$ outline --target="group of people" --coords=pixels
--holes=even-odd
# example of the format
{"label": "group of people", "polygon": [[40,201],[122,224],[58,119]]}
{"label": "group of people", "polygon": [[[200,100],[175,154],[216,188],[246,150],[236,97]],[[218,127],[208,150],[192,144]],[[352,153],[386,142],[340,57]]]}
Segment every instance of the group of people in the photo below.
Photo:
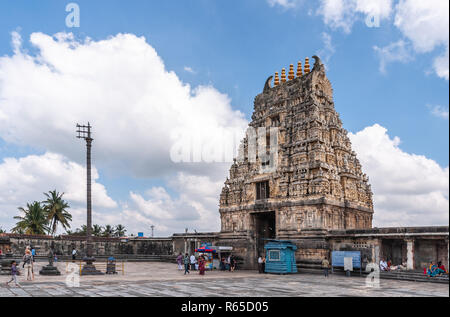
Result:
{"label": "group of people", "polygon": [[443,274],[448,274],[448,272],[445,267],[440,260],[437,265],[432,261],[429,266],[429,267],[424,269],[424,273],[429,276],[432,277],[434,277]]}
{"label": "group of people", "polygon": [[[36,253],[34,248],[27,246],[25,250],[25,253],[22,260],[23,260],[22,268],[25,270],[25,277],[27,281],[31,281],[34,280],[34,265]],[[11,263],[11,278],[6,284],[8,287],[11,282],[15,282],[15,286],[20,286],[17,280],[18,270],[17,266],[17,262],[13,260]]]}
{"label": "group of people", "polygon": [[[197,259],[193,253],[190,257],[188,253],[183,256],[181,252],[177,257],[178,270],[184,270],[184,274],[190,274],[190,271],[194,271],[198,270],[200,275],[204,275],[206,270],[206,264],[207,260],[204,255],[200,255]],[[226,259],[222,257],[218,268],[222,271],[228,270],[232,272],[236,269],[236,259],[231,253]]]}
{"label": "group of people", "polygon": [[407,265],[405,262],[400,265],[392,265],[392,264],[391,260],[386,261],[384,258],[381,258],[379,266],[380,267],[380,271],[385,271],[390,272],[388,271],[403,270],[407,270]]}
{"label": "group of people", "polygon": [[223,257],[222,256],[219,268],[222,271],[227,271],[234,272],[236,268],[236,259],[231,253],[227,258]]}
{"label": "group of people", "polygon": [[192,253],[191,257],[187,252],[184,257],[180,252],[177,258],[178,269],[183,271],[183,263],[184,265],[184,274],[190,274],[190,270],[194,271],[198,269],[200,275],[204,275],[206,270],[206,261],[205,257],[201,255],[197,259]]}

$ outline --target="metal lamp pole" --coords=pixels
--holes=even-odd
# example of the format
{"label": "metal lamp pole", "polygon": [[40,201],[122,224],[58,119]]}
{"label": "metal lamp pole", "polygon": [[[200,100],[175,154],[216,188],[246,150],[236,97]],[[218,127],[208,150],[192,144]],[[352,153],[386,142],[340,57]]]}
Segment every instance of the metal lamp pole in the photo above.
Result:
{"label": "metal lamp pole", "polygon": [[91,136],[91,126],[89,122],[87,126],[77,124],[77,138],[85,139],[86,143],[87,151],[86,159],[87,175],[87,217],[86,240],[86,258],[83,259],[86,263],[82,271],[82,275],[101,274],[99,271],[98,272],[93,264],[95,260],[93,256],[92,243],[92,206],[91,183],[91,150],[93,138]]}

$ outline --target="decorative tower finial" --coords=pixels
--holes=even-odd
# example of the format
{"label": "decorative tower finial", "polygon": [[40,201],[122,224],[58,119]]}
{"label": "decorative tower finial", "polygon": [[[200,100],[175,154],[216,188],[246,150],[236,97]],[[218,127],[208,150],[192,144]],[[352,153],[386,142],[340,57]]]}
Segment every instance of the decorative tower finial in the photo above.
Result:
{"label": "decorative tower finial", "polygon": [[305,74],[308,74],[310,72],[310,68],[309,59],[307,56],[305,59],[305,66],[304,70]]}
{"label": "decorative tower finial", "polygon": [[278,72],[275,72],[275,74],[274,85],[277,86],[280,84],[279,77],[279,76]]}
{"label": "decorative tower finial", "polygon": [[295,78],[294,71],[294,65],[292,64],[290,64],[290,68],[289,72],[288,77],[289,80],[293,80]]}
{"label": "decorative tower finial", "polygon": [[282,69],[281,78],[281,82],[284,83],[286,82],[286,72],[285,68]]}
{"label": "decorative tower finial", "polygon": [[298,62],[297,73],[297,77],[299,77],[303,76],[302,65],[301,61]]}

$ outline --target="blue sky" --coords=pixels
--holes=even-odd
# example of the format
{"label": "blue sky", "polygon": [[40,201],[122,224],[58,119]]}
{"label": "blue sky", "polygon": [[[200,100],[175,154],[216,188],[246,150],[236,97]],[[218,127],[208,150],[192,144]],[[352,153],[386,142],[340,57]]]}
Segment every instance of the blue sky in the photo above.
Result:
{"label": "blue sky", "polygon": [[[354,134],[376,124],[386,129],[390,138],[398,137],[401,141],[397,148],[409,155],[421,155],[436,163],[443,169],[448,168],[449,148],[449,133],[448,110],[449,101],[448,62],[445,76],[433,69],[433,62],[448,49],[448,31],[446,44],[439,38],[425,49],[416,47],[419,40],[412,35],[409,26],[396,23],[398,16],[408,14],[408,1],[381,1],[389,4],[389,10],[381,9],[380,27],[370,28],[364,23],[365,11],[349,4],[348,10],[353,10],[351,15],[327,16],[327,2],[242,0],[222,1],[199,0],[139,1],[76,1],[80,8],[80,28],[69,28],[65,25],[67,1],[0,1],[0,56],[10,59],[13,55],[12,32],[19,34],[22,39],[22,51],[34,57],[40,53],[30,42],[31,33],[41,33],[51,36],[59,32],[72,32],[80,42],[88,37],[95,41],[106,40],[122,32],[145,37],[146,43],[156,51],[168,72],[173,71],[182,82],[192,87],[209,86],[228,97],[233,111],[239,110],[249,122],[253,109],[253,98],[261,92],[266,78],[282,68],[317,53],[325,60],[328,70],[327,74],[333,86],[335,105],[346,129]],[[130,191],[143,196],[147,190],[161,187],[175,200],[184,194],[167,184],[176,171],[155,177],[117,171],[105,161],[95,162],[100,175],[97,181],[105,187],[109,196],[123,208],[122,203],[128,205]],[[31,144],[25,139],[15,142],[0,134],[0,158],[23,158],[33,154],[42,155],[49,151],[58,153],[82,165],[84,156],[69,155],[65,150]],[[402,50],[390,51],[389,45],[400,42]],[[169,232],[180,227],[160,223]],[[423,25],[420,32],[434,34],[433,29],[427,30],[428,25]],[[448,203],[448,171],[444,194]],[[383,58],[386,62],[384,71],[380,67]],[[379,55],[382,48],[389,54]],[[12,216],[10,210],[2,219]],[[83,147],[74,140],[74,146]],[[218,215],[217,210],[211,210],[212,214]]]}

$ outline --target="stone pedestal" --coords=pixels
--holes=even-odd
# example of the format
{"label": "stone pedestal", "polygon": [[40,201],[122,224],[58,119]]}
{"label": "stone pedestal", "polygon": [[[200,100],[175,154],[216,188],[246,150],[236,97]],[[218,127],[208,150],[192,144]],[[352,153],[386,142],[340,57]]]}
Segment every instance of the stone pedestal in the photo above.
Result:
{"label": "stone pedestal", "polygon": [[85,257],[84,256],[83,261],[87,262],[85,263],[81,271],[81,275],[103,275],[104,273],[96,269],[95,265],[92,263],[95,262],[95,258],[93,257]]}
{"label": "stone pedestal", "polygon": [[42,268],[39,272],[40,275],[52,276],[56,276],[61,275],[60,271],[56,268],[58,267],[49,264],[49,265],[42,267]]}

